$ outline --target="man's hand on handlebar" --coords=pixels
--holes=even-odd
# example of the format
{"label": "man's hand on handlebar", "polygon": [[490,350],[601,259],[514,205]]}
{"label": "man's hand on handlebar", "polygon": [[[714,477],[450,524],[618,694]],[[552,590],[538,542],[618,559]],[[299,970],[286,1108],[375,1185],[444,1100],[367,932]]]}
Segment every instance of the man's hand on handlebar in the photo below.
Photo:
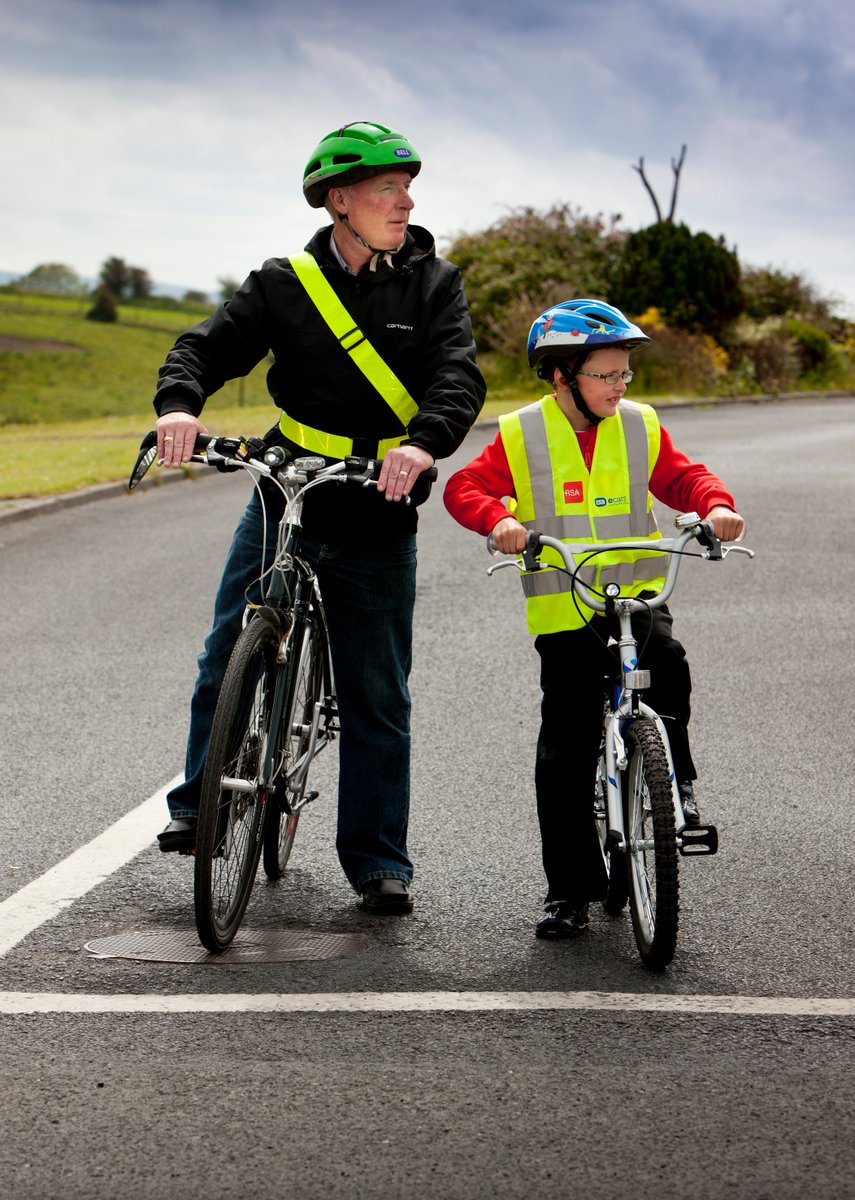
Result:
{"label": "man's hand on handlebar", "polygon": [[408,444],[389,450],[384,458],[377,485],[378,491],[391,501],[400,501],[403,497],[408,496],[420,474],[434,465],[434,457],[421,447]]}
{"label": "man's hand on handlebar", "polygon": [[526,547],[528,536],[528,530],[514,518],[509,516],[499,521],[493,529],[491,535],[494,543],[498,551],[505,554],[520,554]]}
{"label": "man's hand on handlebar", "polygon": [[192,414],[181,412],[172,412],[159,417],[156,423],[157,441],[157,456],[163,467],[178,467],[189,461],[193,453],[197,433],[208,433],[206,427]]}
{"label": "man's hand on handlebar", "polygon": [[715,507],[707,514],[707,518],[712,524],[716,534],[720,541],[738,541],[742,536],[745,529],[745,522],[741,515],[727,507],[719,505]]}

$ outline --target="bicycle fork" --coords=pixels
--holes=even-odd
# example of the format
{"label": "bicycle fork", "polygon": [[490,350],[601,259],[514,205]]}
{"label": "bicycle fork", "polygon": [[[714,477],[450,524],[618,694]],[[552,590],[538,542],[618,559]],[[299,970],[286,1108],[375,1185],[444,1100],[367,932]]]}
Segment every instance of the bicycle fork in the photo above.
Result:
{"label": "bicycle fork", "polygon": [[[636,699],[634,703],[631,690],[623,693],[618,707],[609,711],[604,720],[604,745],[606,770],[608,841],[620,851],[628,850],[628,834],[625,826],[620,772],[625,772],[629,764],[624,733],[628,724],[642,717],[652,721],[659,733],[666,756],[677,837],[677,845],[681,855],[715,854],[718,846],[717,829],[710,825],[691,827],[686,826],[668,735],[663,721],[653,709]],[[631,849],[643,849],[639,845]]]}

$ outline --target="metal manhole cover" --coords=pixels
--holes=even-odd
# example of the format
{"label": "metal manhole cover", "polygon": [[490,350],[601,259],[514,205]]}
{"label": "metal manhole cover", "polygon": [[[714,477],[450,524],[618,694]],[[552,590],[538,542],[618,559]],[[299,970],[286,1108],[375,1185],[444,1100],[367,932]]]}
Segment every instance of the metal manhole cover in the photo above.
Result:
{"label": "metal manhole cover", "polygon": [[246,930],[239,931],[231,945],[222,953],[212,954],[201,945],[195,931],[180,931],[128,932],[87,942],[83,948],[92,955],[101,958],[118,958],[157,962],[226,965],[245,963],[270,963],[327,959],[355,955],[369,949],[375,940],[361,933],[336,933],[305,930]]}

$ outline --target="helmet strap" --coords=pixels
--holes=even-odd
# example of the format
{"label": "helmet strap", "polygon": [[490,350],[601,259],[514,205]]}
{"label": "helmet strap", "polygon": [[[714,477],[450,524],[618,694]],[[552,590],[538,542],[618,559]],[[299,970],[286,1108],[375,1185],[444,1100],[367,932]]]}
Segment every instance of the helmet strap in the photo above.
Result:
{"label": "helmet strap", "polygon": [[596,426],[604,419],[593,413],[582,396],[578,383],[577,375],[584,359],[580,358],[571,363],[559,363],[559,369],[570,391],[577,409],[592,426]]}
{"label": "helmet strap", "polygon": [[[391,265],[391,256],[400,251],[405,244],[405,240],[393,248],[379,248],[372,245],[355,229],[346,214],[336,212],[335,216],[341,223],[345,225],[356,240],[365,248]],[[377,258],[372,261],[372,269],[376,269]]]}

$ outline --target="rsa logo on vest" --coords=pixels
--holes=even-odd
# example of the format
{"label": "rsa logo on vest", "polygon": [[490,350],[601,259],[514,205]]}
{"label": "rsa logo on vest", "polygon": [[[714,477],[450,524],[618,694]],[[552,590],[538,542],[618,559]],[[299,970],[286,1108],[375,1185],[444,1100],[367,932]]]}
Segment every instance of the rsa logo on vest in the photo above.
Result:
{"label": "rsa logo on vest", "polygon": [[575,481],[569,482],[565,481],[563,485],[563,490],[565,503],[571,504],[575,504],[584,502],[584,487],[582,481]]}

